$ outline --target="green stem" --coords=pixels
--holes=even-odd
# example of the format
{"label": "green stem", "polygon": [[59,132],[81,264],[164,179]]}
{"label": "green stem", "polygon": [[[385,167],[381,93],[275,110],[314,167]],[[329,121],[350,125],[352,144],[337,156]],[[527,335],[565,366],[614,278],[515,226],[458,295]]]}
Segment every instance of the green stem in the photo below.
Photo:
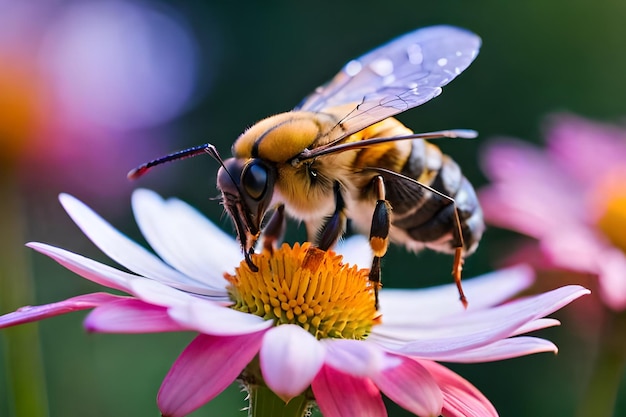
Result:
{"label": "green stem", "polygon": [[[37,323],[0,331],[7,390],[6,397],[6,405],[0,405],[0,415],[4,406],[9,415],[20,417],[42,417],[48,415],[48,407],[45,381]],[[24,240],[21,225],[23,219],[17,191],[11,175],[5,171],[0,173],[0,194],[3,200],[0,206],[0,315],[26,305],[34,304],[33,286],[32,279],[25,256]]]}
{"label": "green stem", "polygon": [[617,394],[626,363],[626,313],[617,314],[609,311],[605,329],[600,344],[598,354],[586,392],[578,409],[577,417],[613,417]]}
{"label": "green stem", "polygon": [[286,403],[267,387],[260,386],[249,387],[250,404],[248,411],[248,417],[302,417],[307,416],[312,402],[303,395],[297,396]]}

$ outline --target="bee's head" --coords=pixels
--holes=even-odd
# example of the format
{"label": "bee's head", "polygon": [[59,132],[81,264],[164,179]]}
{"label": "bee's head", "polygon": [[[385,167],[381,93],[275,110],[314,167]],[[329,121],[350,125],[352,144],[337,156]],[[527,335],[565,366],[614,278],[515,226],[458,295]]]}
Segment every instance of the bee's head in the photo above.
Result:
{"label": "bee's head", "polygon": [[208,154],[220,163],[217,185],[222,193],[223,203],[235,226],[238,237],[247,262],[250,268],[256,273],[257,269],[250,258],[260,234],[261,222],[271,202],[276,178],[276,169],[257,158],[231,158],[223,161],[215,147],[210,144],[205,144],[167,155],[144,164],[132,170],[128,174],[129,179],[136,179],[142,176],[152,168],[161,164],[202,154]]}
{"label": "bee's head", "polygon": [[254,247],[260,235],[261,229],[261,223],[272,199],[276,174],[276,170],[258,158],[247,159],[237,158],[228,158],[218,170],[217,185],[222,194],[223,204],[234,224],[237,235],[248,264],[253,271],[257,270],[250,259],[250,254],[254,252]]}

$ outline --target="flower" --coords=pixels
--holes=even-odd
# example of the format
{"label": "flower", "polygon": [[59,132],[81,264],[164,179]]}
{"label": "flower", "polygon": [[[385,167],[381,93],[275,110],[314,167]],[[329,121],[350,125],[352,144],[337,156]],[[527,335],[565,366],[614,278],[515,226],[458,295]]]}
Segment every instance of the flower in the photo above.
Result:
{"label": "flower", "polygon": [[626,309],[626,184],[623,179],[626,173],[626,130],[593,122],[571,115],[559,115],[552,118],[547,134],[547,148],[543,149],[517,140],[499,140],[488,145],[484,153],[484,170],[492,183],[478,193],[487,220],[497,226],[514,230],[537,239],[539,252],[544,258],[545,266],[596,274],[599,279],[599,292],[605,304],[617,312]]}
{"label": "flower", "polygon": [[[544,339],[518,335],[558,324],[558,320],[543,318],[589,291],[579,286],[567,286],[539,295],[499,305],[530,284],[533,272],[524,267],[505,270],[467,281],[465,289],[471,304],[466,311],[455,299],[456,287],[449,285],[422,290],[381,290],[379,313],[373,309],[373,291],[365,270],[347,266],[347,262],[366,265],[370,261],[367,240],[356,237],[345,241],[343,260],[332,251],[324,252],[307,244],[287,246],[253,256],[259,271],[256,276],[242,259],[238,244],[188,205],[176,199],[164,200],[151,191],[137,190],[133,196],[133,207],[138,226],[158,257],[118,232],[81,202],[66,194],[59,199],[73,220],[103,252],[134,273],[125,272],[65,250],[37,242],[28,245],[91,281],[132,295],[124,296],[107,293],[86,294],[48,305],[24,308],[0,317],[0,328],[84,309],[94,309],[85,320],[86,329],[96,332],[136,333],[192,330],[200,333],[180,355],[165,378],[158,395],[158,404],[164,416],[184,416],[212,399],[237,378],[260,377],[269,388],[286,401],[305,392],[311,392],[324,416],[386,416],[381,393],[418,416],[498,415],[489,401],[470,383],[435,361],[468,362],[492,361],[556,349],[555,345]],[[312,287],[321,289],[312,298],[308,292]],[[300,274],[308,279],[290,283]]]}

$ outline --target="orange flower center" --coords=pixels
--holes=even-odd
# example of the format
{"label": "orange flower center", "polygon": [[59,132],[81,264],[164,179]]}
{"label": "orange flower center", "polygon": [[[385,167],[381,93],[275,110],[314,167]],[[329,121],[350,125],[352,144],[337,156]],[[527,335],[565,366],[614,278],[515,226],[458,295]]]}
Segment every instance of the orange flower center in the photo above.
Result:
{"label": "orange flower center", "polygon": [[272,252],[265,250],[261,253],[252,255],[252,261],[258,268],[259,272],[252,272],[244,260],[235,270],[235,275],[225,274],[225,278],[230,282],[228,289],[231,298],[235,303],[232,308],[274,321],[276,325],[285,324],[297,324],[319,339],[327,338],[365,339],[373,326],[379,322],[379,315],[375,308],[373,285],[368,281],[368,270],[344,264],[341,256],[331,251],[324,251],[311,246],[308,242],[301,245],[295,244],[293,248],[286,244]]}

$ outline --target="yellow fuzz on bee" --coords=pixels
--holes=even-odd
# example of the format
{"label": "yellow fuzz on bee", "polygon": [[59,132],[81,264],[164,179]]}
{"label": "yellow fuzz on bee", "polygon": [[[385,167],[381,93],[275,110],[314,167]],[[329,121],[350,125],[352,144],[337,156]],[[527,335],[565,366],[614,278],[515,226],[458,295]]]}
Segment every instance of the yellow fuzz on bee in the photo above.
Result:
{"label": "yellow fuzz on bee", "polygon": [[229,283],[228,290],[231,298],[235,303],[232,308],[244,312],[260,316],[267,320],[273,320],[277,325],[286,324],[299,325],[318,339],[328,338],[365,339],[374,325],[380,323],[380,316],[375,307],[374,288],[368,277],[369,270],[347,265],[342,262],[342,257],[331,251],[324,251],[314,247],[308,243],[296,244],[292,247],[284,243],[280,248],[252,255],[252,262],[259,268],[258,272],[252,272],[244,260],[236,269],[234,275],[224,274]]}
{"label": "yellow fuzz on bee", "polygon": [[599,228],[612,243],[626,253],[626,184],[623,182],[626,177],[626,169],[621,169],[613,172],[606,178],[598,188],[594,199],[596,203],[598,215],[597,220],[597,224]]}

